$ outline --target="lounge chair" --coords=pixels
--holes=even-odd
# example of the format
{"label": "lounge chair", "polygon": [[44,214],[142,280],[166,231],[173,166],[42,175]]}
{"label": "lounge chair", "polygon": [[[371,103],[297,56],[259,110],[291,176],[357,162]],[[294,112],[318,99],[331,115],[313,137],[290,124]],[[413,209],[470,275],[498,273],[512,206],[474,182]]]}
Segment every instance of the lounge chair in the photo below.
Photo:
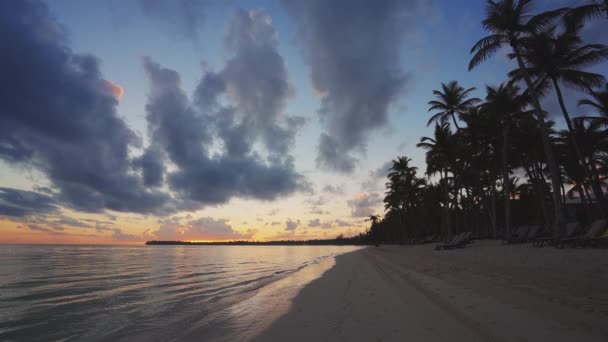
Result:
{"label": "lounge chair", "polygon": [[443,244],[441,245],[437,245],[434,250],[438,250],[442,249],[446,246],[450,246],[457,242],[461,240],[464,233],[460,233],[453,236],[449,239]]}
{"label": "lounge chair", "polygon": [[608,247],[608,230],[606,230],[603,234],[597,237],[587,240],[586,243],[587,246],[596,247]]}
{"label": "lounge chair", "polygon": [[451,241],[443,245],[439,245],[435,247],[436,250],[447,249],[461,248],[465,247],[469,242],[470,244],[472,232],[465,232],[458,235]]}
{"label": "lounge chair", "polygon": [[543,247],[545,244],[557,247],[564,247],[561,245],[561,241],[574,237],[578,232],[582,228],[578,222],[571,222],[566,224],[566,233],[561,240],[557,241],[552,236],[548,235],[544,235],[533,240],[533,245],[537,247]]}
{"label": "lounge chair", "polygon": [[590,225],[588,230],[584,234],[564,239],[560,243],[560,247],[569,246],[585,246],[592,245],[600,239],[599,241],[601,241],[603,234],[607,231],[608,227],[608,221],[604,219],[600,219],[595,221]]}
{"label": "lounge chair", "polygon": [[531,241],[538,237],[541,231],[541,226],[537,225],[532,225],[534,226],[531,226],[529,231],[528,232],[527,236],[526,241]]}
{"label": "lounge chair", "polygon": [[532,233],[535,237],[538,231],[538,226],[520,226],[512,233],[511,237],[508,238],[505,242],[510,244],[515,243],[520,243],[527,242],[531,233]]}

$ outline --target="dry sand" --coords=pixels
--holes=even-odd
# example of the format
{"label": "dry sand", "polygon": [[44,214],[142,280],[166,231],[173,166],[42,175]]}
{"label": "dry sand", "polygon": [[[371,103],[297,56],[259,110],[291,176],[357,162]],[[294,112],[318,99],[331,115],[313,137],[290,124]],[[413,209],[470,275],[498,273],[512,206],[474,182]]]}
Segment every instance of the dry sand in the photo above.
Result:
{"label": "dry sand", "polygon": [[302,289],[293,301],[288,312],[276,320],[254,340],[263,341],[608,341],[608,250],[536,248],[527,245],[503,246],[496,242],[484,241],[474,243],[465,249],[446,251],[433,251],[433,245],[372,247],[338,256],[334,267]]}

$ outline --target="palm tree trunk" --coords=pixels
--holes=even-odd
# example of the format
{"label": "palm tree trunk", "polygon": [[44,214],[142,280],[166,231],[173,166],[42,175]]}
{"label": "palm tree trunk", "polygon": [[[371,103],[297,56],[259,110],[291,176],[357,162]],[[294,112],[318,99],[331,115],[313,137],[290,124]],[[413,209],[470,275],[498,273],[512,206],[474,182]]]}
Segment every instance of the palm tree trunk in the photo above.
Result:
{"label": "palm tree trunk", "polygon": [[444,187],[445,203],[444,207],[445,213],[445,221],[446,227],[447,237],[450,237],[452,233],[449,206],[449,191],[448,178],[448,174],[447,170],[445,170],[444,183]]}
{"label": "palm tree trunk", "polygon": [[511,238],[510,221],[510,213],[511,209],[510,200],[510,183],[509,176],[508,153],[508,138],[510,126],[509,122],[504,123],[503,132],[502,160],[503,166],[503,189],[505,200],[505,234],[507,239]]}
{"label": "palm tree trunk", "polygon": [[535,88],[530,76],[526,70],[520,51],[520,50],[514,38],[510,44],[516,56],[518,66],[522,73],[530,95],[537,119],[541,129],[541,135],[543,147],[548,164],[551,176],[552,188],[552,195],[554,207],[554,238],[559,241],[565,229],[564,215],[560,198],[560,172],[554,157],[551,144],[549,138],[549,132],[544,118],[544,114]]}
{"label": "palm tree trunk", "polygon": [[593,216],[588,202],[583,189],[584,185],[585,184],[576,184],[578,185],[577,189],[583,205],[585,209],[585,214],[587,219],[587,223],[590,224],[593,220]]}
{"label": "palm tree trunk", "polygon": [[570,134],[569,135],[570,141],[578,159],[580,165],[582,169],[584,178],[589,180],[594,194],[598,202],[600,209],[603,213],[608,212],[602,190],[598,179],[594,179],[590,174],[590,167],[586,160],[583,156],[576,138],[574,129],[568,112],[563,99],[562,93],[556,78],[552,76],[552,81],[555,88],[560,106]]}
{"label": "palm tree trunk", "polygon": [[547,224],[550,222],[549,214],[547,208],[545,201],[544,190],[540,180],[537,177],[535,172],[528,166],[524,166],[527,174],[529,175],[530,179],[536,190],[537,198],[538,198],[542,214],[543,214],[544,223]]}
{"label": "palm tree trunk", "polygon": [[491,194],[491,206],[490,211],[491,209],[490,217],[492,226],[493,234],[493,238],[496,239],[497,237],[497,225],[496,204],[496,193],[493,186],[492,185]]}
{"label": "palm tree trunk", "polygon": [[455,115],[454,113],[451,113],[451,115],[453,122],[455,126],[456,131],[459,131],[460,129],[459,125],[458,125],[456,120]]}

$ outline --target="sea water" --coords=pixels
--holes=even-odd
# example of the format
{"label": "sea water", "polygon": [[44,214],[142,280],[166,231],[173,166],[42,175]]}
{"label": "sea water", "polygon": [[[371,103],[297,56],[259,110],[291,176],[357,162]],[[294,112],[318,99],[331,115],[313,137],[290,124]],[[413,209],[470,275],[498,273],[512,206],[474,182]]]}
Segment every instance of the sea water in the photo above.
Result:
{"label": "sea water", "polygon": [[106,246],[62,245],[0,245],[0,341],[104,341],[136,340],[149,341],[189,340],[231,340],[249,337],[287,309],[290,300],[303,285],[319,276],[332,265],[334,256],[359,248],[346,246]]}

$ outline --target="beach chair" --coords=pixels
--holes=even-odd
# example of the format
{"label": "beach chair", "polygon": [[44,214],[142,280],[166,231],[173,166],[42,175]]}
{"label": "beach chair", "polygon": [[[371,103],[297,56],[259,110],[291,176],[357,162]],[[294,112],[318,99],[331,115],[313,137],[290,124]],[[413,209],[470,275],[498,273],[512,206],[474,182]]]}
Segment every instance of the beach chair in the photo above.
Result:
{"label": "beach chair", "polygon": [[452,241],[453,242],[447,244],[436,246],[435,250],[448,249],[462,248],[465,247],[471,240],[472,232],[465,232],[460,234]]}
{"label": "beach chair", "polygon": [[533,241],[533,246],[538,247],[543,247],[544,245],[548,245],[558,247],[563,247],[560,242],[561,241],[573,237],[577,234],[581,227],[578,222],[571,222],[566,224],[566,232],[563,238],[559,241],[556,241],[552,236],[548,235],[544,235],[537,238]]}
{"label": "beach chair", "polygon": [[590,239],[586,241],[586,246],[595,247],[604,247],[604,248],[608,247],[608,229],[604,231],[604,233],[597,237]]}
{"label": "beach chair", "polygon": [[564,239],[560,243],[561,247],[568,246],[581,246],[579,247],[589,246],[593,244],[595,239],[602,239],[602,235],[605,233],[608,228],[608,221],[604,219],[600,219],[595,221],[590,225],[588,230],[584,234]]}
{"label": "beach chair", "polygon": [[504,242],[509,244],[526,242],[528,240],[528,236],[530,231],[532,227],[526,225],[516,228],[509,238],[507,238]]}
{"label": "beach chair", "polygon": [[464,234],[465,233],[460,233],[456,235],[455,235],[445,243],[441,245],[437,245],[435,248],[435,250],[440,250],[453,245],[461,240]]}

